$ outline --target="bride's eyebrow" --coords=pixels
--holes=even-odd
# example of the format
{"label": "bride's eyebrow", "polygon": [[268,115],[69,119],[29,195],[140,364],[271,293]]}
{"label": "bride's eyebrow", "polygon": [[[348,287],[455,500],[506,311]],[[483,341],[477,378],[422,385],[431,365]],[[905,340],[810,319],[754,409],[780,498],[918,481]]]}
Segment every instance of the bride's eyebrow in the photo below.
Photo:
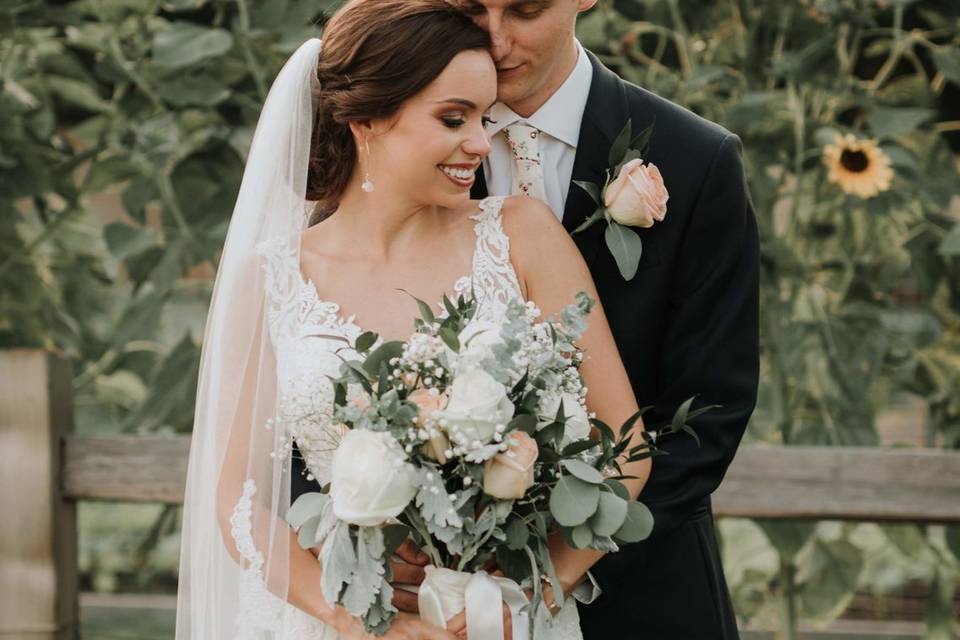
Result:
{"label": "bride's eyebrow", "polygon": [[[449,98],[442,100],[436,101],[436,104],[454,104],[465,107],[469,109],[475,110],[478,108],[476,104],[469,100],[461,98]],[[496,99],[490,103],[485,110],[489,110],[497,101]]]}
{"label": "bride's eyebrow", "polygon": [[469,100],[461,98],[447,98],[447,99],[436,101],[436,104],[454,104],[458,105],[463,106],[469,109],[477,109],[476,104]]}

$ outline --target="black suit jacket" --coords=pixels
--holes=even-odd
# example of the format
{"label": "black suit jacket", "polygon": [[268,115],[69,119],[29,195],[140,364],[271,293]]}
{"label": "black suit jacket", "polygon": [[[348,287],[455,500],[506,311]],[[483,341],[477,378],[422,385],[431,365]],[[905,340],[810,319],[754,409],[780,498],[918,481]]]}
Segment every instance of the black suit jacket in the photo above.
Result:
{"label": "black suit jacket", "polygon": [[[740,139],[723,128],[622,79],[589,54],[594,75],[582,123],[572,178],[603,184],[611,144],[629,117],[636,133],[656,119],[647,160],[659,168],[670,196],[665,220],[648,229],[637,229],[644,247],[636,277],[625,282],[603,240],[604,223],[573,236],[591,272],[639,405],[656,407],[643,417],[647,425],[669,420],[678,405],[692,395],[699,396],[694,405],[722,404],[691,422],[703,445],[682,433],[660,440],[660,446],[670,454],[654,458],[652,474],[640,497],[654,513],[655,527],[650,539],[602,558],[593,571],[605,593],[597,604],[580,608],[587,640],[592,637],[697,638],[732,638],[737,632],[714,535],[710,501],[736,451],[756,401],[759,370],[758,322],[759,250],[757,225],[743,173]],[[597,207],[583,189],[571,184],[562,224],[571,231]],[[476,199],[487,195],[482,169],[472,194]]]}

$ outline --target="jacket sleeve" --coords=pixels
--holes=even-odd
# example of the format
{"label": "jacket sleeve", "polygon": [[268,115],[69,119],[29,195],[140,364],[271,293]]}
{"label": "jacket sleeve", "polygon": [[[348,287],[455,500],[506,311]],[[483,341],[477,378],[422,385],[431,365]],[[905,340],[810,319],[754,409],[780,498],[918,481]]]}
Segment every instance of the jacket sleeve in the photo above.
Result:
{"label": "jacket sleeve", "polygon": [[662,388],[656,407],[643,417],[647,426],[670,420],[678,405],[696,394],[693,409],[708,404],[722,405],[689,422],[699,436],[701,447],[687,434],[681,432],[659,440],[658,446],[669,454],[654,457],[652,473],[639,499],[650,507],[655,518],[654,537],[667,533],[703,508],[709,495],[718,487],[736,451],[756,402],[759,371],[759,244],[757,222],[744,176],[740,139],[731,133],[719,144],[696,199],[680,247],[668,308],[661,311],[669,318],[659,364]]}

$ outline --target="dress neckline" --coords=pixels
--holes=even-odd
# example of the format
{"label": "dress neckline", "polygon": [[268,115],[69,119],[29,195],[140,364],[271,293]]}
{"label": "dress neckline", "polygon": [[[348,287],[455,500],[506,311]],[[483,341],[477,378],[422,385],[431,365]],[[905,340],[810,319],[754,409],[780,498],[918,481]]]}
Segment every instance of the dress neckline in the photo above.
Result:
{"label": "dress neckline", "polygon": [[[489,196],[477,202],[477,210],[468,217],[475,221],[474,228],[476,237],[470,262],[470,272],[456,279],[453,284],[452,291],[454,298],[469,290],[478,270],[478,260],[482,260],[482,247],[484,239],[479,227],[493,216],[499,216],[504,196]],[[356,313],[344,316],[340,303],[322,298],[316,285],[302,270],[298,264],[297,270],[302,296],[304,292],[312,298],[311,302],[318,306],[322,306],[329,320],[334,322],[338,327],[347,329],[357,336],[367,331],[376,333],[378,337],[375,346],[384,342],[384,336],[375,330],[361,326],[356,320]],[[435,308],[439,310],[438,317],[445,317],[447,313],[441,300],[435,303]],[[298,246],[302,246],[302,231],[298,240]]]}
{"label": "dress neckline", "polygon": [[[300,272],[300,278],[301,290],[311,296],[314,303],[323,306],[326,314],[341,328],[347,328],[358,335],[368,331],[377,334],[377,339],[374,346],[378,346],[383,343],[385,339],[382,333],[374,329],[361,326],[356,320],[356,313],[346,316],[342,312],[340,304],[334,301],[321,298],[317,288],[312,280]],[[454,283],[452,291],[457,292],[465,282],[468,286],[471,280],[471,275],[460,276]],[[436,304],[440,310],[439,318],[446,315],[446,310],[440,301]],[[405,341],[409,339],[409,335],[398,339]]]}

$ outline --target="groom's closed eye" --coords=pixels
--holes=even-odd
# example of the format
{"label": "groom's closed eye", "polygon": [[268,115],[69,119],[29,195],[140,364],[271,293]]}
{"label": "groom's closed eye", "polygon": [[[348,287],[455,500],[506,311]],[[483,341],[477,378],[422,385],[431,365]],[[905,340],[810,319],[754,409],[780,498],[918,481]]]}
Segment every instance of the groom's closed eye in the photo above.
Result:
{"label": "groom's closed eye", "polygon": [[[532,19],[538,17],[552,4],[553,0],[521,0],[508,6],[505,10],[518,17],[525,19]],[[461,10],[469,15],[479,16],[487,12],[487,8],[481,3],[474,0],[463,0],[457,4]]]}

